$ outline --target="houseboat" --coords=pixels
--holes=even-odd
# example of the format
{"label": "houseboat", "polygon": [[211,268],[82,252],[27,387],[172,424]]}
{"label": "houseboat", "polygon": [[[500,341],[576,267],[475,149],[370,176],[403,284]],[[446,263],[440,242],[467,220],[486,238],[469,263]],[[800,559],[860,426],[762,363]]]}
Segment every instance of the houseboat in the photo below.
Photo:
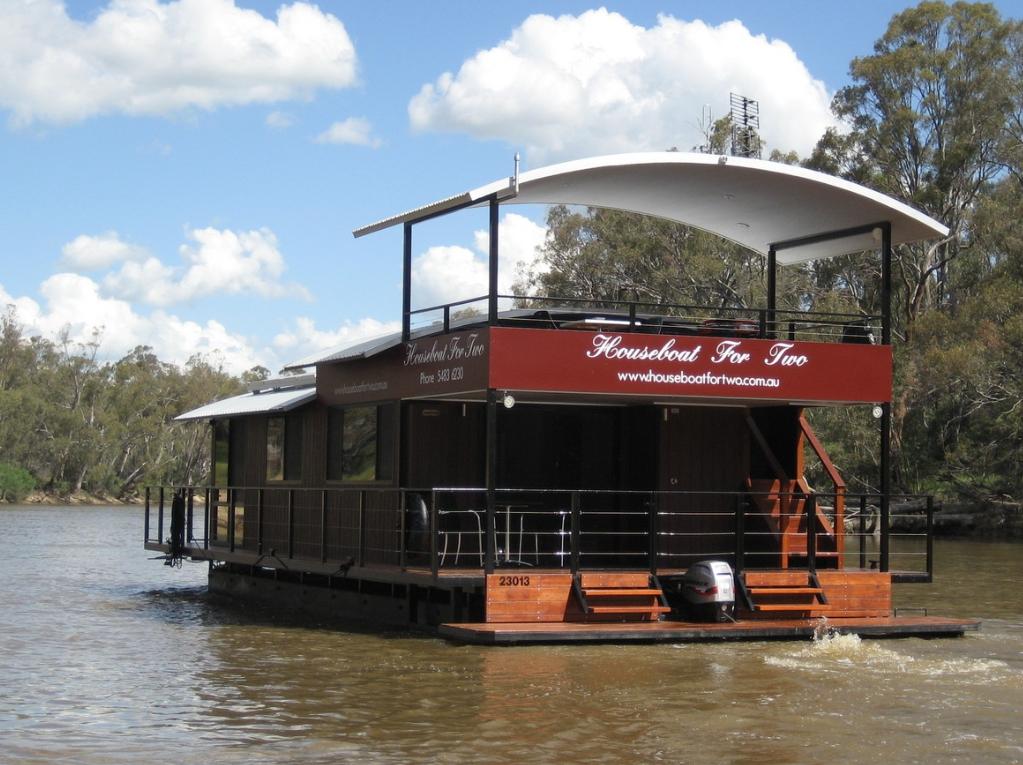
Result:
{"label": "houseboat", "polygon": [[[692,640],[812,636],[822,627],[864,635],[960,635],[978,622],[894,611],[892,584],[932,580],[932,499],[893,496],[890,474],[892,380],[891,315],[892,246],[947,236],[946,226],[893,199],[840,179],[793,166],[747,158],[668,152],[593,157],[525,172],[357,229],[356,238],[399,225],[403,231],[402,331],[294,363],[283,377],[253,384],[248,392],[180,415],[209,425],[211,457],[209,486],[154,487],[146,493],[145,549],[208,563],[210,590],[390,624],[423,627],[455,640],[483,643]],[[766,303],[754,309],[578,301],[499,293],[499,208],[512,204],[562,204],[625,210],[685,223],[746,246],[764,257]],[[419,223],[475,206],[489,210],[489,287],[479,298],[412,310],[413,230]],[[854,253],[878,261],[880,316],[811,313],[779,309],[776,284],[780,266]],[[872,492],[851,493],[807,420],[807,408],[865,406],[876,416],[879,472]],[[892,532],[892,515],[909,506],[920,514],[920,532],[907,539]],[[879,520],[876,530],[866,525],[871,509]],[[808,481],[809,465],[826,480]]]}

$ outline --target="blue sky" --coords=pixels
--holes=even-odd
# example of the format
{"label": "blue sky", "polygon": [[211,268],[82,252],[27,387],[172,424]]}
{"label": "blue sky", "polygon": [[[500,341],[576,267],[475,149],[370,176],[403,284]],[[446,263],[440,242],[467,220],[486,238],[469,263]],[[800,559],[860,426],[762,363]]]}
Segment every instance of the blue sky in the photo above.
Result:
{"label": "blue sky", "polygon": [[[85,340],[100,327],[100,355],[116,359],[137,344],[152,345],[161,357],[181,364],[194,353],[206,353],[235,373],[258,363],[273,369],[309,353],[385,331],[397,325],[400,308],[400,230],[389,230],[355,241],[350,232],[358,226],[508,175],[517,149],[526,168],[594,154],[696,146],[704,106],[717,118],[727,111],[729,89],[760,100],[763,134],[771,147],[806,152],[831,119],[826,104],[846,80],[851,58],[868,53],[902,2],[635,2],[598,5],[583,2],[277,3],[247,0],[0,0],[0,156],[4,245],[0,295],[31,333]],[[416,303],[422,305],[472,294],[483,265],[475,243],[485,215],[471,211],[416,228]],[[543,209],[507,207],[502,228],[504,274],[529,265],[543,234]],[[996,3],[1004,16],[1023,16],[1023,0]]]}

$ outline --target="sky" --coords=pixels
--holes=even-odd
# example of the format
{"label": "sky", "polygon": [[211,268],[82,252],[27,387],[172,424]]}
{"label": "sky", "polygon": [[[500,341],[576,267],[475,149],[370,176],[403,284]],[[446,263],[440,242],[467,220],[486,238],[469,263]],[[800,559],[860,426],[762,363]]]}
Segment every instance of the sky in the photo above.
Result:
{"label": "sky", "polygon": [[[264,2],[260,0],[0,0],[0,300],[29,334],[99,344],[99,357],[114,360],[145,344],[163,360],[183,365],[197,353],[236,375],[258,364],[275,371],[289,362],[401,327],[401,227],[354,240],[354,228],[511,175],[516,151],[525,170],[585,156],[699,146],[703,121],[727,115],[730,91],[756,99],[767,147],[806,155],[834,119],[828,107],[855,56],[866,56],[904,2],[815,0],[591,3],[581,2]],[[469,210],[415,227],[412,305],[422,307],[485,293],[486,212]],[[545,236],[544,208],[508,205],[501,208],[501,289],[532,266]],[[1004,17],[1023,18],[1023,0],[996,2]]]}

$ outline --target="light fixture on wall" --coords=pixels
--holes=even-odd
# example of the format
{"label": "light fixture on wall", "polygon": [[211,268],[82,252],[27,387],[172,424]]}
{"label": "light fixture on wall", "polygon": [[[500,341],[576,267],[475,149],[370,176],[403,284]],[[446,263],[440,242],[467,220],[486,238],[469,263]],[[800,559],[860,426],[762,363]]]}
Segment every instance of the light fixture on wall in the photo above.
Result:
{"label": "light fixture on wall", "polygon": [[503,400],[503,404],[506,409],[512,409],[515,405],[516,401],[514,397],[511,393],[505,393]]}

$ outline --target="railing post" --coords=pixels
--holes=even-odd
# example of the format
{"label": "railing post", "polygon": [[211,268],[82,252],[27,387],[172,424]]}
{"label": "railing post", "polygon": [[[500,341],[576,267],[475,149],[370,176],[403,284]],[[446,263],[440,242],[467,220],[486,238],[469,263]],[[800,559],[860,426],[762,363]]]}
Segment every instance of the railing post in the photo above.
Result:
{"label": "railing post", "polygon": [[287,556],[290,561],[294,556],[294,489],[288,489],[287,500]]}
{"label": "railing post", "polygon": [[890,554],[890,499],[889,495],[881,495],[880,500],[880,510],[881,514],[880,521],[881,526],[880,537],[880,570],[887,573],[890,569],[889,566],[890,562],[889,558]]}
{"label": "railing post", "polygon": [[358,517],[357,561],[359,567],[365,566],[366,541],[365,524],[366,502],[366,494],[365,490],[359,490]]}
{"label": "railing post", "polygon": [[186,519],[186,529],[187,529],[185,541],[186,547],[189,543],[194,541],[193,524],[194,526],[194,487],[189,486],[187,490]]}
{"label": "railing post", "polygon": [[866,554],[866,516],[867,498],[865,494],[860,496],[858,523],[859,547],[859,569],[866,569],[867,565]]}
{"label": "railing post", "polygon": [[581,517],[580,504],[580,494],[576,491],[571,492],[570,511],[571,515],[570,538],[570,570],[573,576],[578,573],[580,566],[580,537],[581,533],[580,526]]}
{"label": "railing post", "polygon": [[740,575],[744,570],[745,548],[745,496],[741,493],[737,493],[735,507],[735,573]]}
{"label": "railing post", "polygon": [[758,336],[762,339],[768,337],[768,312],[764,309],[759,309],[758,314],[758,322],[759,328]]}
{"label": "railing post", "polygon": [[429,512],[430,554],[430,564],[432,577],[436,581],[439,575],[438,540],[438,511],[437,494],[436,490],[431,490],[431,503]]}
{"label": "railing post", "polygon": [[327,524],[327,495],[325,489],[321,489],[321,505],[320,534],[320,552],[321,562],[326,562],[327,557],[326,548]]}
{"label": "railing post", "polygon": [[933,536],[934,514],[934,503],[933,496],[929,495],[926,498],[926,560],[927,582],[933,581]]}
{"label": "railing post", "polygon": [[235,521],[236,489],[232,488],[228,490],[228,533],[229,551],[233,553],[235,550]]}
{"label": "railing post", "polygon": [[157,541],[162,544],[164,541],[163,531],[164,523],[164,498],[165,494],[163,486],[160,486],[158,499],[159,503],[158,508],[158,536]]}
{"label": "railing post", "polygon": [[213,491],[210,487],[206,487],[204,493],[204,517],[203,521],[204,525],[203,548],[205,550],[209,548],[210,538],[211,506]]}
{"label": "railing post", "polygon": [[450,305],[446,304],[443,308],[443,331],[446,335],[450,330]]}
{"label": "railing post", "polygon": [[402,571],[406,570],[407,559],[406,552],[406,494],[404,490],[399,490],[399,566]]}
{"label": "railing post", "polygon": [[147,486],[145,489],[145,505],[144,528],[144,542],[148,542],[150,534],[150,509],[151,487]]}
{"label": "railing post", "polygon": [[629,326],[630,330],[634,330],[636,326],[636,318],[637,308],[635,302],[629,302]]}
{"label": "railing post", "polygon": [[257,553],[262,556],[264,549],[264,488],[260,487],[257,491]]}
{"label": "railing post", "polygon": [[654,495],[650,493],[648,505],[648,548],[649,566],[651,574],[656,576],[657,572],[657,564],[659,544],[659,519],[658,510]]}
{"label": "railing post", "polygon": [[812,573],[816,573],[816,548],[817,544],[816,533],[816,494],[810,493],[806,501],[806,532],[807,564],[808,570]]}

